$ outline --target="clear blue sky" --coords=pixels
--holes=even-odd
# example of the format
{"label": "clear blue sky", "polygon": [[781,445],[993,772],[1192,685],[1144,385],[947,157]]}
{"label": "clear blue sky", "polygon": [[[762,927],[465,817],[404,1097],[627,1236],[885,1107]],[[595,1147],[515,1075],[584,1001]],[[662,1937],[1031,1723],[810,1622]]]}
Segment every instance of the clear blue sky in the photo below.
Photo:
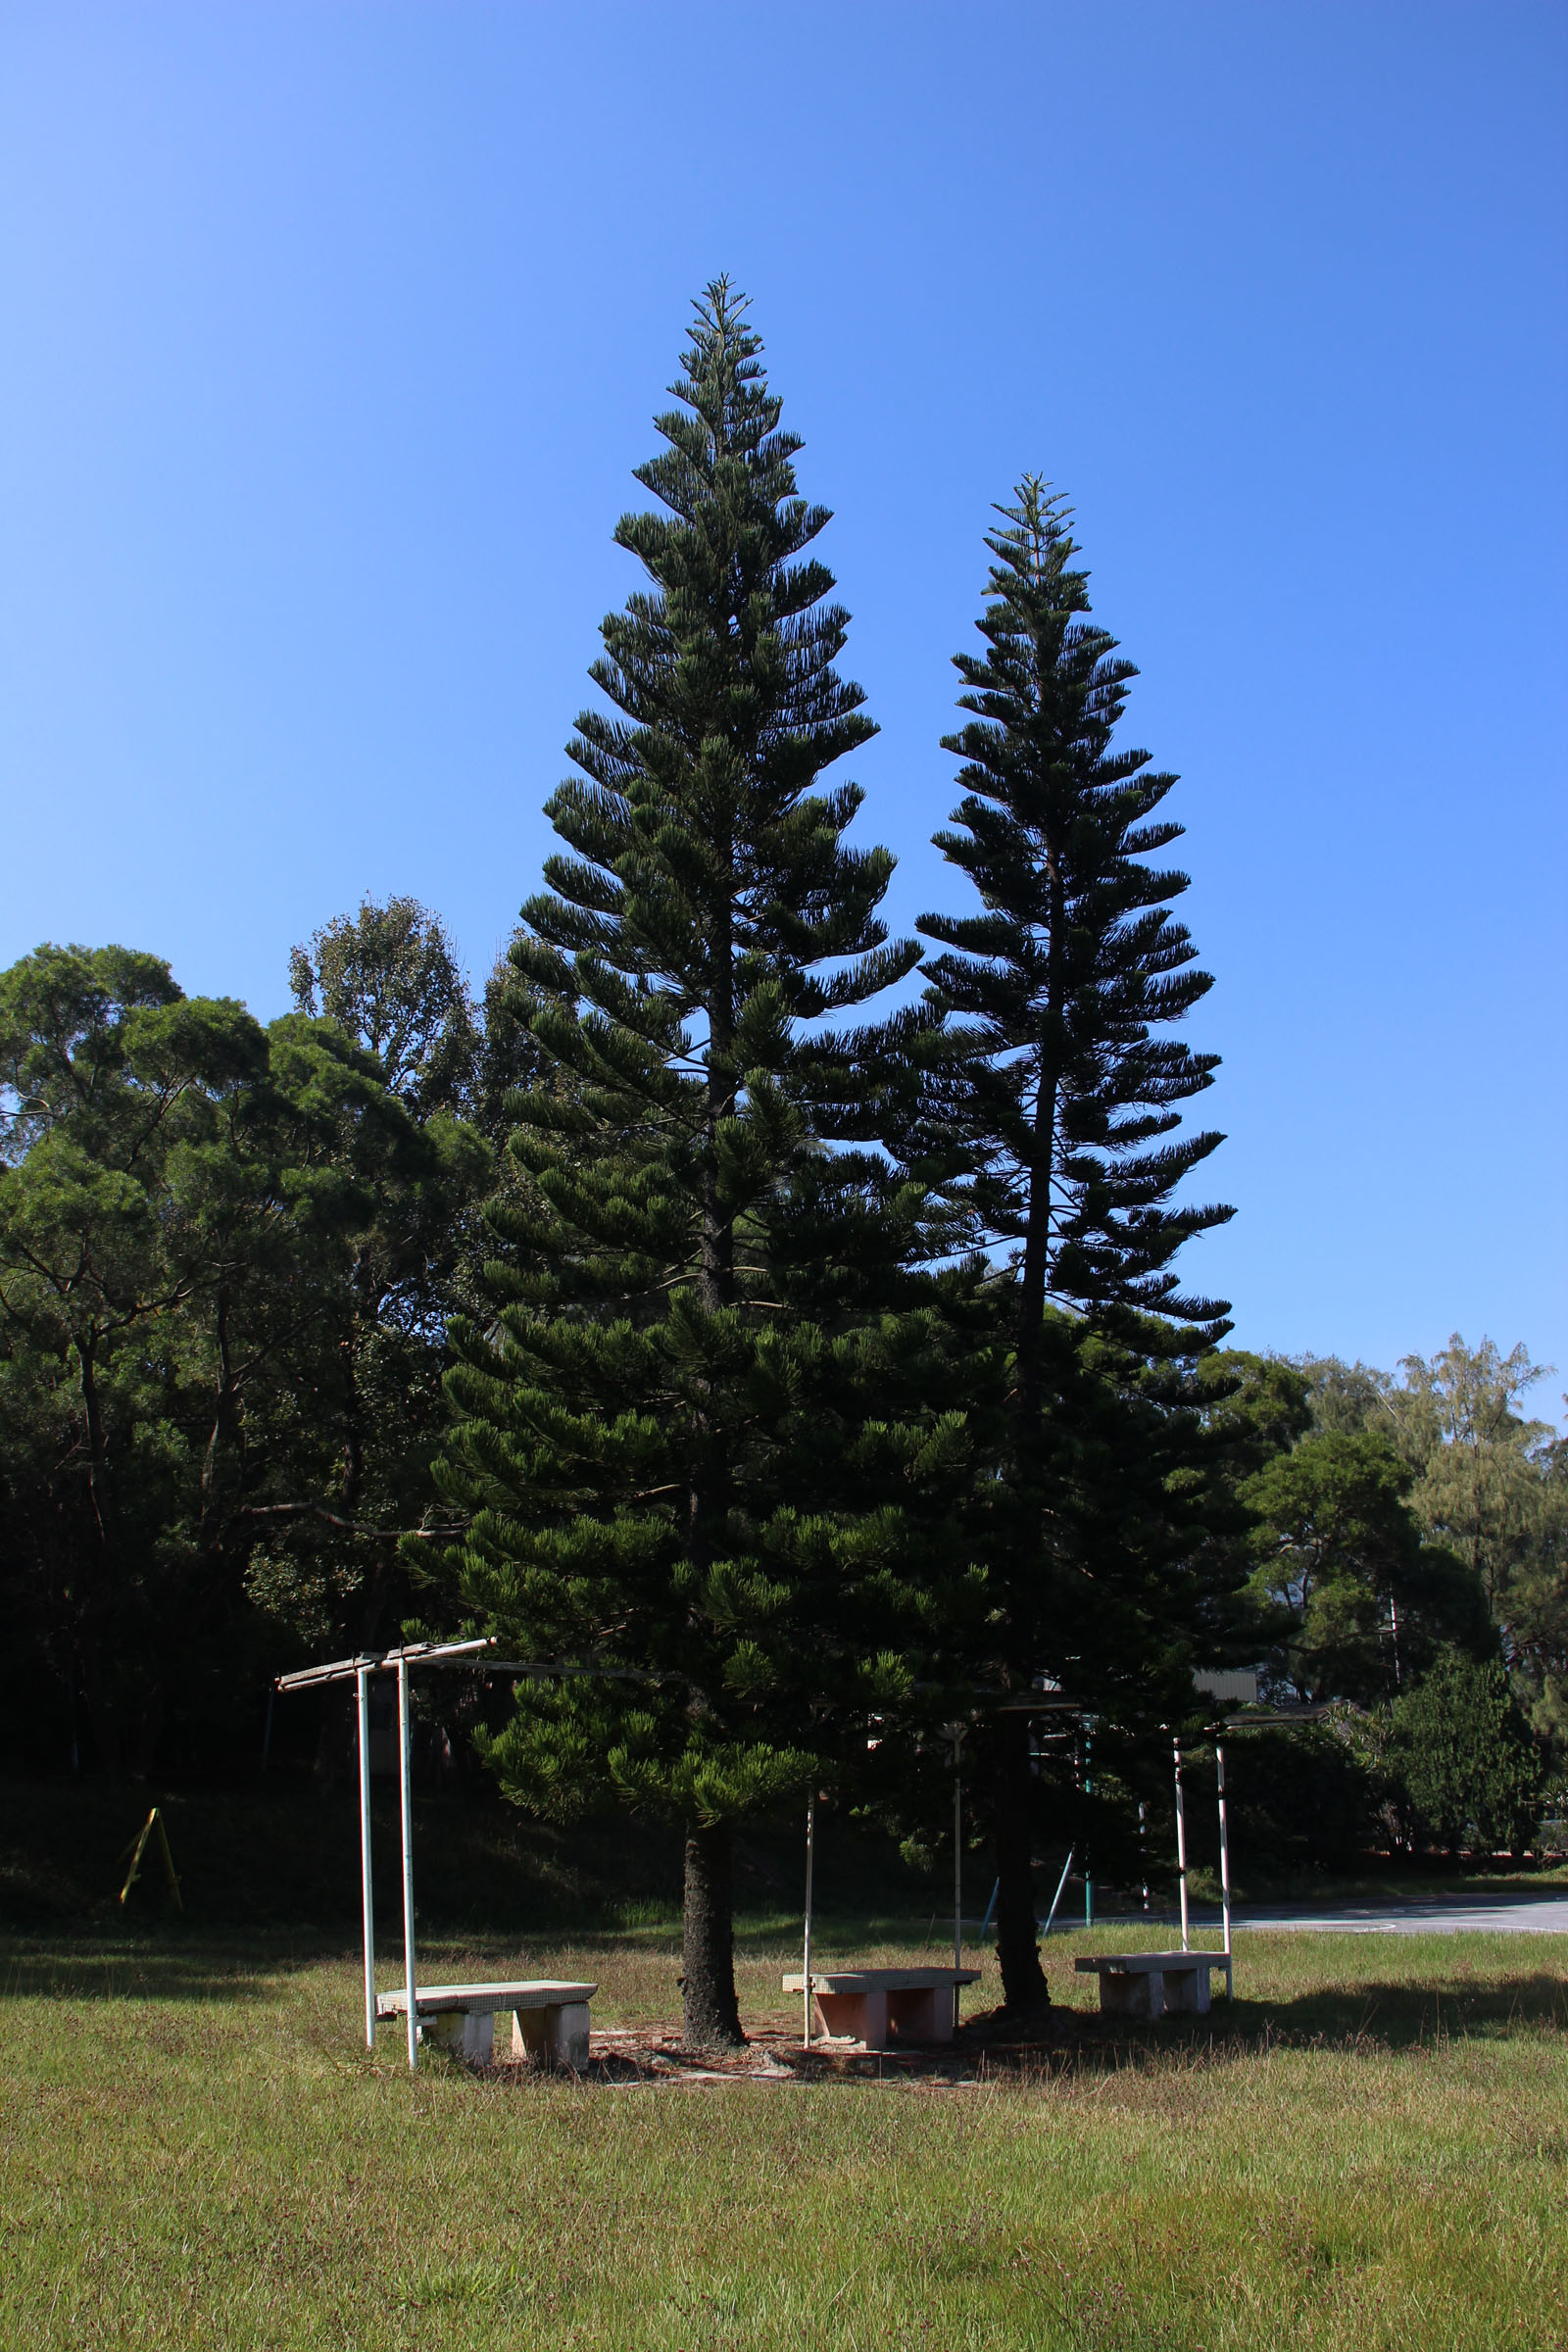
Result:
{"label": "clear blue sky", "polygon": [[1141,666],[1131,731],[1180,774],[1192,924],[1217,986],[1190,1026],[1226,1060],[1205,1107],[1232,1138],[1209,1170],[1239,1217],[1189,1253],[1191,1278],[1232,1297],[1244,1343],[1394,1359],[1462,1332],[1526,1343],[1568,1374],[1564,1209],[1564,262],[1568,214],[1568,11],[1546,0],[1114,5],[555,5],[8,0],[0,8],[0,768],[6,858],[0,958],[47,938],[124,942],[169,956],[183,986],[282,1009],[289,945],[368,892],[413,891],[443,913],[480,979],[533,883],[599,618],[632,584],[612,542],[698,286],[722,270],[751,289],[808,491],[837,512],[824,547],[855,617],[849,660],[884,731],[858,763],[872,833],[898,850],[897,912],[906,920],[952,887],[927,839],[952,805],[950,657],[971,634],[989,503],[1032,467],[1071,492],[1102,619]]}

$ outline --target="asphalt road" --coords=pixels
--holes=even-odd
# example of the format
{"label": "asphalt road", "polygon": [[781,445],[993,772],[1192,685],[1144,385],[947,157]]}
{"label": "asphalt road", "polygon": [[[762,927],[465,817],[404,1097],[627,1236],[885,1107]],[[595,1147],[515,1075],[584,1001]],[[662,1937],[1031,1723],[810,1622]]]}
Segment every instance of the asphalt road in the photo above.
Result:
{"label": "asphalt road", "polygon": [[[1554,1892],[1536,1895],[1509,1890],[1380,1903],[1367,1901],[1326,1905],[1320,1908],[1251,1905],[1233,1913],[1234,1930],[1308,1930],[1362,1934],[1504,1933],[1568,1934],[1568,1894]],[[1218,1927],[1220,1917],[1203,1906],[1203,1926]]]}

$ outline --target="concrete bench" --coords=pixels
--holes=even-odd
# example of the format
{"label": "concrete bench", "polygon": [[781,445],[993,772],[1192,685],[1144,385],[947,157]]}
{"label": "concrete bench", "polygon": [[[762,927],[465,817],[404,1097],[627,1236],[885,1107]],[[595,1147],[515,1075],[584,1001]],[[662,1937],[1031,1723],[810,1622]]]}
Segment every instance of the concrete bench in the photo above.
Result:
{"label": "concrete bench", "polygon": [[[827,2037],[855,2039],[873,2051],[895,2044],[950,2042],[954,2034],[954,1987],[979,1981],[980,1970],[936,1968],[811,1971],[809,1983],[813,2005],[813,2022]],[[783,1990],[803,1995],[808,1986],[805,1974],[796,1974],[782,1978]]]}
{"label": "concrete bench", "polygon": [[1099,1974],[1102,2013],[1153,2019],[1168,2012],[1206,2014],[1211,2008],[1210,1976],[1215,1967],[1229,1973],[1230,1964],[1224,1952],[1165,1951],[1079,1957],[1075,1962],[1076,1972]]}
{"label": "concrete bench", "polygon": [[[512,2056],[534,2064],[581,2066],[588,2058],[591,1998],[599,1987],[595,1984],[543,1981],[416,1987],[415,2001],[422,2038],[480,2067],[492,2063],[495,2015],[510,2011],[513,2016]],[[378,2021],[406,2017],[408,2003],[405,1989],[378,1994],[375,2011]]]}

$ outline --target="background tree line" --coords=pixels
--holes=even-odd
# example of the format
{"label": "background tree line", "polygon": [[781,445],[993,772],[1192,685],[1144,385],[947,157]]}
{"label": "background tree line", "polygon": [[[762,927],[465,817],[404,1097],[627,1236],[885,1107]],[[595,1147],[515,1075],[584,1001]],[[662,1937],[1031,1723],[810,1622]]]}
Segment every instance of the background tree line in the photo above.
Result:
{"label": "background tree line", "polygon": [[[699,303],[639,511],[616,529],[646,582],[610,617],[551,816],[561,843],[478,1004],[438,920],[411,899],[362,906],[293,952],[293,1012],[264,1028],[233,1002],[187,1000],[158,958],[118,949],[43,948],[0,978],[0,1422],[4,1599],[26,1685],[12,1740],[59,1754],[69,1725],[104,1770],[223,1769],[253,1749],[257,1694],[272,1667],[386,1641],[410,1620],[497,1630],[513,1651],[575,1669],[476,1721],[475,1745],[509,1796],[558,1817],[615,1803],[684,1824],[687,2029],[707,2041],[739,2034],[729,1948],[733,1829],[819,1788],[920,1848],[961,1733],[974,1838],[995,1861],[1003,1985],[1015,2006],[1045,1997],[1034,1926],[1040,1850],[1069,1825],[1115,1858],[1176,1726],[1201,1720],[1194,1668],[1259,1663],[1267,1693],[1337,1708],[1290,1771],[1336,1792],[1318,1823],[1452,1845],[1520,1841],[1568,1727],[1564,1449],[1522,1406],[1537,1368],[1487,1344],[1384,1373],[1227,1350],[1227,1305],[1183,1289],[1177,1253],[1231,1213],[1190,1185],[1222,1139],[1184,1122],[1217,1063],[1174,1033],[1209,988],[1176,906],[1170,777],[1118,738],[1134,667],[1094,620],[1065,504],[1029,476],[997,513],[976,653],[960,655],[959,805],[940,837],[956,902],[897,942],[880,916],[893,858],[848,840],[863,796],[830,773],[874,732],[861,690],[838,671],[848,622],[812,546],[829,516],[804,499],[745,305],[719,280]],[[1054,1720],[1065,1696],[1095,1719],[1095,1789]],[[344,1725],[326,1713],[315,1764],[330,1780]]]}

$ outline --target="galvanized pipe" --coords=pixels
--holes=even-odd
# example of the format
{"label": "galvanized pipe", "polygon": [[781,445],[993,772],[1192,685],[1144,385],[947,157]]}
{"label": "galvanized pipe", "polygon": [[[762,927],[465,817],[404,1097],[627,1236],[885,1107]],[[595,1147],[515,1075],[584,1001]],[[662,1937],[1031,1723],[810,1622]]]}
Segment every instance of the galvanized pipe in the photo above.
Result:
{"label": "galvanized pipe", "polygon": [[1070,1874],[1076,1849],[1069,1847],[1060,1878],[1042,1933],[1047,1936],[1051,1934],[1058,1907]]}
{"label": "galvanized pipe", "polygon": [[361,1668],[357,1675],[358,1729],[361,1827],[364,1995],[367,2049],[373,2049],[375,2021],[374,1941],[369,1756],[368,1745],[368,1669]]}
{"label": "galvanized pipe", "polygon": [[[961,1732],[954,1740],[954,1969],[958,1972],[962,1966],[962,1819],[960,1756],[961,1758]],[[960,1987],[956,1980],[953,1989],[953,2023],[956,2030],[959,2022]]]}
{"label": "galvanized pipe", "polygon": [[400,1746],[400,1777],[407,2045],[410,2070],[416,2068],[418,2033],[416,2006],[412,1825],[412,1706],[407,1656],[400,1656],[397,1662]]}
{"label": "galvanized pipe", "polygon": [[[1086,1931],[1094,1928],[1094,1896],[1093,1848],[1090,1840],[1088,1817],[1086,1812],[1086,1842],[1084,1876],[1085,1925]],[[1083,1761],[1083,1792],[1086,1800],[1092,1797],[1093,1789],[1092,1766],[1092,1735],[1086,1724],[1084,1735]]]}
{"label": "galvanized pipe", "polygon": [[1216,1740],[1216,1758],[1223,1931],[1223,1946],[1226,1959],[1227,1993],[1233,1993],[1233,1976],[1231,1895],[1224,1746]]}
{"label": "galvanized pipe", "polygon": [[1173,1740],[1175,1793],[1175,1812],[1181,1925],[1181,1950],[1186,1953],[1190,1947],[1189,1899],[1187,1873],[1182,1757],[1179,1740]]}
{"label": "galvanized pipe", "polygon": [[805,1981],[803,2000],[803,2041],[808,2048],[813,2040],[811,1963],[814,1853],[814,1816],[815,1796],[814,1788],[808,1793],[807,1823],[806,1873],[803,1949],[803,1974]]}

